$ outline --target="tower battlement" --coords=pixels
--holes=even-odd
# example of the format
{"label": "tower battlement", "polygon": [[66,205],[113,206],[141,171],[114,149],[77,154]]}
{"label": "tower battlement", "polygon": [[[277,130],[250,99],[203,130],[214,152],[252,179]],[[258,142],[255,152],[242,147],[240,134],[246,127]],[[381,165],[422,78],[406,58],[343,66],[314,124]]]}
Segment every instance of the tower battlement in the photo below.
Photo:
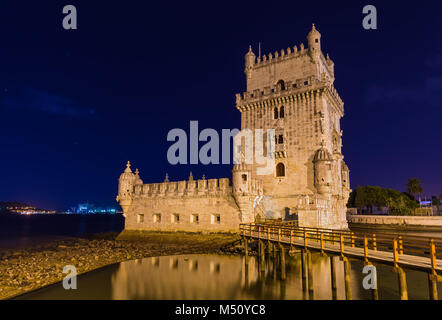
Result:
{"label": "tower battlement", "polygon": [[185,196],[189,197],[200,196],[205,196],[209,195],[216,196],[216,195],[220,196],[228,194],[231,194],[232,190],[229,178],[221,178],[219,179],[206,179],[175,181],[170,181],[159,183],[153,183],[138,185],[134,185],[134,196],[149,197],[181,197]]}
{"label": "tower battlement", "polygon": [[298,47],[284,49],[270,53],[261,57],[256,57],[250,46],[245,56],[245,71],[247,83],[247,91],[253,91],[257,89],[262,89],[276,85],[281,81],[295,83],[297,79],[314,78],[320,81],[324,78],[333,84],[334,80],[334,64],[328,55],[324,56],[321,47],[321,36],[313,24],[312,29],[307,37],[309,47],[305,47],[303,43]]}
{"label": "tower battlement", "polygon": [[343,114],[343,108],[344,104],[335,87],[331,84],[329,80],[325,78],[325,73],[320,80],[312,76],[298,80],[284,82],[284,88],[278,85],[267,86],[262,89],[264,90],[256,89],[251,92],[248,91],[236,94],[236,106],[239,111],[255,106],[257,106],[263,103],[270,106],[278,102],[277,100],[300,100],[308,94],[308,92],[327,92],[337,103],[337,107]]}

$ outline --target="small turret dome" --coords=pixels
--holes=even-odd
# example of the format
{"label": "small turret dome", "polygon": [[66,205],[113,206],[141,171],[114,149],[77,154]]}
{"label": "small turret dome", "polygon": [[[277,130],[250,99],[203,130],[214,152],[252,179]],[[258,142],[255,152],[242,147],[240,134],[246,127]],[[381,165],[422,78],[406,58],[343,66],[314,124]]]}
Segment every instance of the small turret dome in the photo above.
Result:
{"label": "small turret dome", "polygon": [[321,35],[317,29],[315,28],[315,24],[312,24],[312,28],[308,35],[308,38],[320,38],[321,36]]}
{"label": "small turret dome", "polygon": [[320,161],[332,161],[332,158],[330,154],[327,149],[323,148],[320,148],[315,154],[313,161],[315,162]]}
{"label": "small turret dome", "polygon": [[139,170],[137,169],[136,168],[134,180],[134,185],[142,185],[143,183],[143,182],[139,175]]}
{"label": "small turret dome", "polygon": [[125,171],[120,175],[120,179],[128,180],[136,178],[135,177],[135,176],[132,172],[130,168],[131,166],[130,161],[128,161],[126,167]]}

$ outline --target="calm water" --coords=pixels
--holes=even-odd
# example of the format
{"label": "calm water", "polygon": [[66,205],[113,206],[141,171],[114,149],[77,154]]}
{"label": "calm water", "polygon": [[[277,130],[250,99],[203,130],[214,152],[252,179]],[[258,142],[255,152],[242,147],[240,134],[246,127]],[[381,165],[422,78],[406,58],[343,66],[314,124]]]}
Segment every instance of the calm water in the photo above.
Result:
{"label": "calm water", "polygon": [[[309,299],[309,292],[303,292],[300,255],[287,256],[287,280],[279,281],[279,274],[272,260],[266,260],[264,271],[259,272],[256,257],[249,257],[249,262],[246,268],[244,257],[240,256],[208,255],[186,255],[149,258],[124,262],[110,266],[79,276],[77,280],[78,290],[64,290],[61,284],[57,284],[20,297],[20,299],[297,299]],[[322,257],[319,253],[312,256],[312,263],[314,290],[314,299],[332,299],[330,279],[330,257]],[[379,295],[380,299],[398,299],[398,290],[397,277],[390,266],[377,265]],[[428,299],[428,290],[427,277],[425,273],[414,271],[407,271],[407,282],[410,299]],[[351,287],[353,299],[371,299],[371,293],[362,288],[362,273],[363,263],[358,261],[351,261]],[[345,299],[344,275],[343,262],[335,257],[337,276],[337,299]],[[441,297],[442,291],[438,291]]]}
{"label": "calm water", "polygon": [[120,232],[124,227],[124,217],[117,214],[100,214],[92,215],[70,214],[53,214],[49,215],[45,214],[25,215],[4,215],[0,214],[0,249],[11,247],[23,247],[28,245],[71,237],[83,237],[90,234],[109,232]]}

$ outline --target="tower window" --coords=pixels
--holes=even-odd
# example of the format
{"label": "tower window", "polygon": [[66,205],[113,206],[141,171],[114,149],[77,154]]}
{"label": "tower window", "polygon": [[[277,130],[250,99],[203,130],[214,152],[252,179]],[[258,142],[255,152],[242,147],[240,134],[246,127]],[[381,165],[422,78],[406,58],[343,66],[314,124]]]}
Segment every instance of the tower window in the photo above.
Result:
{"label": "tower window", "polygon": [[153,223],[161,223],[161,214],[154,214],[153,217]]}
{"label": "tower window", "polygon": [[180,218],[179,214],[172,214],[171,218],[171,222],[174,223],[178,223],[180,222]]}
{"label": "tower window", "polygon": [[137,222],[139,223],[143,223],[144,221],[144,214],[138,214],[137,218]]}
{"label": "tower window", "polygon": [[315,43],[318,43],[319,41],[319,39],[315,39]]}
{"label": "tower window", "polygon": [[193,223],[198,224],[199,222],[199,215],[197,214],[192,214],[191,217],[191,223]]}
{"label": "tower window", "polygon": [[284,142],[284,140],[283,135],[279,135],[278,138],[277,144],[283,144]]}
{"label": "tower window", "polygon": [[279,177],[284,177],[285,175],[285,167],[283,163],[278,163],[276,167],[276,176]]}
{"label": "tower window", "polygon": [[274,119],[278,119],[279,115],[279,112],[277,107],[275,107],[274,110]]}
{"label": "tower window", "polygon": [[283,90],[285,90],[285,84],[283,80],[279,80],[277,83],[277,85],[278,89],[282,91]]}
{"label": "tower window", "polygon": [[211,224],[220,224],[221,220],[220,218],[220,214],[212,214],[211,217]]}
{"label": "tower window", "polygon": [[248,175],[244,174],[242,176],[242,181],[245,182],[247,181],[247,176]]}
{"label": "tower window", "polygon": [[284,106],[281,106],[280,109],[279,116],[280,118],[284,118]]}

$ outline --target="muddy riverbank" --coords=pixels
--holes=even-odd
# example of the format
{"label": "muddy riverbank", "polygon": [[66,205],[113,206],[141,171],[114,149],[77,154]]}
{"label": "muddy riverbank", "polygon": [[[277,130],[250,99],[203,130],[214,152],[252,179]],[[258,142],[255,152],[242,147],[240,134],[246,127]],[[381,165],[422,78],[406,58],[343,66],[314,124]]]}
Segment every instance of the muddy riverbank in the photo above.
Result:
{"label": "muddy riverbank", "polygon": [[241,238],[237,234],[217,234],[150,232],[136,233],[124,232],[119,235],[115,234],[98,235],[85,238],[72,238],[42,243],[25,247],[0,249],[0,299],[7,299],[63,280],[64,276],[63,271],[64,266],[69,265],[75,266],[78,274],[80,274],[119,262],[147,257],[181,254],[202,253],[221,253],[234,242]]}

